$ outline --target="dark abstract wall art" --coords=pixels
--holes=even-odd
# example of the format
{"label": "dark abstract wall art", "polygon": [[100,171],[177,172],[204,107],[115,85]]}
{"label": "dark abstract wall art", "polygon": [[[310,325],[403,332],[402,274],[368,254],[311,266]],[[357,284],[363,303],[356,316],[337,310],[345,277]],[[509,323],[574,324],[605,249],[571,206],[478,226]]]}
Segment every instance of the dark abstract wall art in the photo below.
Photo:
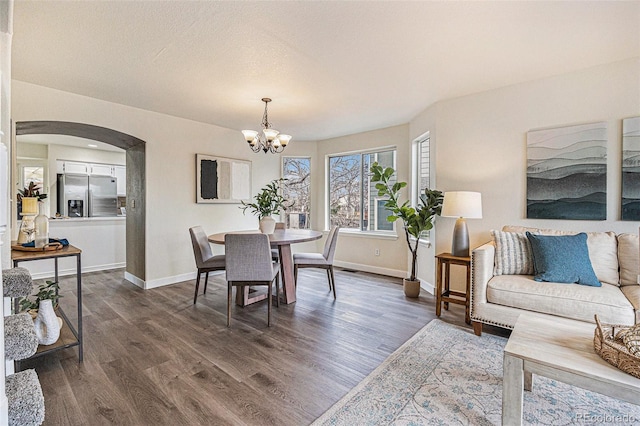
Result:
{"label": "dark abstract wall art", "polygon": [[606,220],[607,125],[605,121],[587,124],[548,129],[532,130],[527,133],[527,218],[581,220]]}
{"label": "dark abstract wall art", "polygon": [[631,117],[623,120],[622,133],[622,210],[621,220],[640,221],[640,117]]}

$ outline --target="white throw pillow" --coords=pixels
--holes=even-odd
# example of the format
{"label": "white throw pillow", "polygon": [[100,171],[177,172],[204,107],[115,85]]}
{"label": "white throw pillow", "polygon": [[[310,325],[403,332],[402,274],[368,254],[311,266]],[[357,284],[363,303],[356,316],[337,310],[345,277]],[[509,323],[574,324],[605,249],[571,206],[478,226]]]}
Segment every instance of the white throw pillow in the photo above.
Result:
{"label": "white throw pillow", "polygon": [[534,267],[531,246],[529,241],[524,233],[498,231],[492,229],[491,233],[495,243],[496,249],[494,267],[494,275],[534,275]]}

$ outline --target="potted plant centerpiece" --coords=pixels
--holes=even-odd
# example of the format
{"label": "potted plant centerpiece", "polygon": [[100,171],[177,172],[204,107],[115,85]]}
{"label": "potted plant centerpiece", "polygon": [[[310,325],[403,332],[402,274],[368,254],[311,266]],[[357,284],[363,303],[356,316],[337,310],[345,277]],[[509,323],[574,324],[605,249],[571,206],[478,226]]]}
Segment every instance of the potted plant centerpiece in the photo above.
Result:
{"label": "potted plant centerpiece", "polygon": [[48,345],[53,344],[58,340],[63,321],[55,313],[55,309],[58,304],[58,300],[62,297],[59,293],[59,282],[47,281],[39,286],[38,291],[35,295],[36,299],[32,300],[27,297],[20,299],[19,304],[20,311],[27,311],[34,319],[34,325],[39,344]]}
{"label": "potted plant centerpiece", "polygon": [[[443,198],[442,191],[427,188],[420,196],[417,207],[412,207],[408,200],[401,204],[399,200],[400,190],[408,185],[405,181],[392,183],[395,170],[390,167],[384,168],[376,162],[369,168],[372,174],[371,181],[375,183],[379,196],[389,197],[384,206],[393,214],[387,217],[388,222],[394,222],[400,218],[403,222],[406,241],[412,256],[410,277],[403,280],[404,294],[409,297],[418,297],[420,292],[420,281],[416,279],[417,252],[420,239],[425,233],[433,228],[434,220],[441,213]],[[411,236],[414,240],[413,244]]]}
{"label": "potted plant centerpiece", "polygon": [[267,234],[272,234],[275,229],[276,221],[271,215],[278,214],[282,211],[286,211],[289,206],[287,206],[288,200],[282,195],[281,184],[287,179],[281,178],[272,181],[264,187],[261,190],[254,198],[255,202],[249,203],[242,201],[242,207],[240,207],[245,213],[248,208],[253,213],[258,215],[259,220],[260,232]]}

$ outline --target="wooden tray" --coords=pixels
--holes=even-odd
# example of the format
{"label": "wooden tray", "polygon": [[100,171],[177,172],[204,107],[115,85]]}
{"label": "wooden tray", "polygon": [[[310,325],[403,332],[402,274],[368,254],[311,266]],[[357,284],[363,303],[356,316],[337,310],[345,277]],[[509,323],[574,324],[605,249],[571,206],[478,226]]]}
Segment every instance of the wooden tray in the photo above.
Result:
{"label": "wooden tray", "polygon": [[25,247],[19,244],[15,244],[11,245],[11,249],[14,250],[28,252],[32,252],[53,251],[63,249],[63,245],[60,243],[49,243],[42,248],[30,247]]}

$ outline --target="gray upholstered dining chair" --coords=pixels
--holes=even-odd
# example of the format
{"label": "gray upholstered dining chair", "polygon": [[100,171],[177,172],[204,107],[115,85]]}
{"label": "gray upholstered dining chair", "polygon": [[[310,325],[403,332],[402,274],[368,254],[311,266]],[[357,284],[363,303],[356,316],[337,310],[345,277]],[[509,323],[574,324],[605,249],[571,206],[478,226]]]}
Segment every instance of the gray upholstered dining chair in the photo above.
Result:
{"label": "gray upholstered dining chair", "polygon": [[298,268],[317,268],[326,269],[329,283],[329,288],[333,291],[334,299],[336,299],[336,292],[333,265],[333,261],[336,248],[339,231],[339,226],[333,226],[330,231],[324,246],[324,250],[322,254],[318,253],[297,253],[293,255],[295,284],[297,285]]}
{"label": "gray upholstered dining chair", "polygon": [[266,234],[232,234],[225,235],[226,269],[226,276],[228,287],[227,326],[230,326],[232,297],[232,287],[237,286],[239,291],[244,291],[244,287],[250,285],[268,285],[268,327],[271,322],[272,298],[272,285],[275,279],[276,287],[276,303],[279,307],[279,280],[280,264],[272,261],[269,240]]}
{"label": "gray upholstered dining chair", "polygon": [[[272,248],[271,250],[272,260],[277,261],[279,261],[279,253],[278,248]],[[279,230],[284,230],[286,226],[284,222],[276,222],[275,228],[276,230],[281,229]]]}
{"label": "gray upholstered dining chair", "polygon": [[209,272],[221,270],[225,270],[225,255],[213,255],[209,241],[206,234],[201,226],[196,226],[189,229],[192,243],[195,260],[197,268],[197,275],[194,298],[194,304],[196,303],[199,289],[201,274],[206,272],[204,287],[204,293],[206,294]]}

